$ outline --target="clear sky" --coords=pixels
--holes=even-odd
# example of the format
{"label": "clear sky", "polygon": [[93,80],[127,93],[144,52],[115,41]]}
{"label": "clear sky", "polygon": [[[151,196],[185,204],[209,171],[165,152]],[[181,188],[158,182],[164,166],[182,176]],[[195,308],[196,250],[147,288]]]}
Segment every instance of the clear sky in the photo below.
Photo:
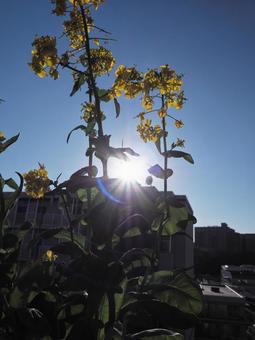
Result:
{"label": "clear sky", "polygon": [[[255,86],[255,0],[249,0],[138,0],[106,0],[96,15],[97,24],[112,32],[117,41],[110,45],[118,64],[135,65],[141,70],[168,64],[184,75],[185,93],[188,99],[183,110],[177,112],[175,116],[184,121],[185,125],[180,131],[170,127],[170,135],[175,140],[177,136],[186,140],[185,151],[191,153],[195,161],[195,166],[179,159],[170,162],[175,175],[169,180],[169,189],[178,194],[186,194],[192,206],[199,225],[215,225],[225,222],[240,232],[255,232],[255,197],[255,151],[255,121],[254,108]],[[21,132],[20,140],[0,157],[0,170],[4,177],[15,176],[15,171],[23,172],[36,167],[38,161],[46,165],[50,177],[54,179],[61,171],[63,180],[86,163],[84,156],[86,143],[81,132],[74,133],[68,145],[65,141],[68,132],[80,122],[80,104],[84,99],[84,91],[71,98],[69,95],[72,83],[69,71],[62,72],[60,80],[38,79],[30,70],[27,65],[31,57],[31,43],[36,35],[61,35],[60,19],[52,15],[50,0],[13,0],[1,2],[0,21],[0,39],[1,43],[0,64],[0,97],[6,100],[0,106],[1,129],[7,137]],[[105,109],[108,119],[105,126],[105,132],[111,134],[113,146],[120,146],[123,138],[124,145],[132,147],[146,159],[149,166],[161,161],[153,144],[144,144],[135,131],[136,122],[133,118],[140,110],[138,103],[120,99],[121,115],[116,121],[111,103]],[[111,84],[111,79],[106,77],[103,85]],[[161,189],[159,180],[153,183]]]}

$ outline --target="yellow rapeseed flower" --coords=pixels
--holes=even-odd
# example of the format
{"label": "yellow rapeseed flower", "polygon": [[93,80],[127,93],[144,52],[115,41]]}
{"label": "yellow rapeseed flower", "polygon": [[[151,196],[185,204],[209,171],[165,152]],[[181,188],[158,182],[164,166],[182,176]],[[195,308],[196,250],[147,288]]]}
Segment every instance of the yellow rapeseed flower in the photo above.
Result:
{"label": "yellow rapeseed flower", "polygon": [[45,254],[43,256],[43,260],[51,262],[54,262],[56,260],[58,256],[55,254],[54,253],[52,250],[47,250]]}
{"label": "yellow rapeseed flower", "polygon": [[177,138],[177,142],[176,140],[175,145],[178,147],[184,148],[185,144],[185,140]]}
{"label": "yellow rapeseed flower", "polygon": [[167,110],[164,108],[160,108],[162,109],[158,110],[158,115],[160,118],[164,118],[167,114]]}
{"label": "yellow rapeseed flower", "polygon": [[178,129],[179,128],[183,127],[184,124],[183,124],[182,120],[175,120],[175,125]]}
{"label": "yellow rapeseed flower", "polygon": [[27,195],[32,197],[36,199],[41,198],[43,197],[46,192],[50,191],[49,187],[51,183],[51,181],[48,177],[48,173],[44,166],[45,165],[43,165],[39,163],[39,168],[37,169],[31,170],[28,172],[23,174],[23,176],[25,183],[25,191]]}
{"label": "yellow rapeseed flower", "polygon": [[100,45],[99,39],[93,39],[93,43],[98,46]]}
{"label": "yellow rapeseed flower", "polygon": [[142,99],[142,106],[148,111],[152,110],[153,108],[153,100],[151,96],[144,96]]}
{"label": "yellow rapeseed flower", "polygon": [[74,0],[70,0],[68,1],[72,4],[78,5],[80,3],[83,5],[93,5],[97,11],[97,8],[98,10],[99,5],[103,4],[105,0],[79,0],[81,1]]}

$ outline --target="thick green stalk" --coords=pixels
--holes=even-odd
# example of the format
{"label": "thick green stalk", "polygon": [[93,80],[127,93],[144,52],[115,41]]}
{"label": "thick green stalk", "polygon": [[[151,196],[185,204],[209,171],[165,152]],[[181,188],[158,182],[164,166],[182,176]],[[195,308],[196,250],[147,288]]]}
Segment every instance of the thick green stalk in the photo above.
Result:
{"label": "thick green stalk", "polygon": [[[98,138],[102,140],[104,136],[102,123],[101,116],[100,99],[98,94],[98,90],[96,85],[96,81],[93,73],[92,66],[90,48],[89,36],[88,31],[88,27],[86,19],[86,17],[83,5],[81,4],[80,0],[78,0],[79,5],[82,17],[84,32],[85,42],[85,46],[87,57],[88,65],[89,81],[95,100],[96,120],[98,127]],[[107,162],[103,162],[103,160],[100,161],[102,161],[103,173],[103,177],[107,179],[108,177]]]}
{"label": "thick green stalk", "polygon": [[63,194],[61,190],[60,193],[60,195],[64,205],[64,207],[68,221],[69,225],[70,236],[72,243],[74,240],[73,233],[73,229],[71,223],[71,218],[68,208],[67,203]]}
{"label": "thick green stalk", "polygon": [[78,1],[82,17],[84,31],[85,41],[85,47],[87,56],[90,84],[92,89],[95,100],[95,105],[97,116],[96,114],[96,119],[98,127],[98,133],[99,137],[103,137],[103,130],[101,118],[100,101],[97,88],[96,83],[93,72],[92,67],[89,37],[88,31],[88,27],[85,14],[84,9],[80,1]]}

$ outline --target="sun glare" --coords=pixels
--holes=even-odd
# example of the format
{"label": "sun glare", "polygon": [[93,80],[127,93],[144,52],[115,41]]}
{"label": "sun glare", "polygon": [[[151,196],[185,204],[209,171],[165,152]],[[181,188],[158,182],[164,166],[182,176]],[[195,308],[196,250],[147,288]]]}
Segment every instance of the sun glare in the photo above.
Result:
{"label": "sun glare", "polygon": [[114,177],[117,177],[126,182],[137,181],[141,183],[143,183],[148,173],[147,170],[148,166],[147,168],[145,161],[141,159],[132,159],[128,161],[117,161],[115,166]]}

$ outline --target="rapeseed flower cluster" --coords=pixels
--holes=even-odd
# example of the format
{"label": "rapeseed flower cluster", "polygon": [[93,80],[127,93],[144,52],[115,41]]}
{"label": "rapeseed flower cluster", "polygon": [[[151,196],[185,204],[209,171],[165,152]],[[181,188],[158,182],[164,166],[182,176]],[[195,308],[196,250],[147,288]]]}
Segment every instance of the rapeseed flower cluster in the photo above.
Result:
{"label": "rapeseed flower cluster", "polygon": [[[84,47],[85,39],[85,37],[83,29],[83,21],[81,13],[76,9],[75,9],[70,12],[70,20],[64,21],[64,31],[67,37],[69,38],[70,42],[70,47],[78,50]],[[90,17],[86,17],[88,28],[90,28],[91,19]]]}
{"label": "rapeseed flower cluster", "polygon": [[67,7],[66,0],[51,0],[52,3],[55,4],[55,8],[52,12],[58,16],[65,15]]}
{"label": "rapeseed flower cluster", "polygon": [[84,114],[80,117],[86,122],[89,122],[90,119],[94,117],[95,113],[95,105],[94,103],[84,102],[86,103],[82,104],[82,107],[81,112]]}
{"label": "rapeseed flower cluster", "polygon": [[109,50],[101,46],[98,48],[93,48],[90,50],[92,69],[93,73],[97,75],[98,76],[109,73],[115,64],[115,59],[112,54]]}
{"label": "rapeseed flower cluster", "polygon": [[69,2],[73,4],[78,6],[78,5],[82,4],[80,5],[93,5],[95,7],[96,11],[100,5],[104,3],[105,0],[69,0]]}
{"label": "rapeseed flower cluster", "polygon": [[135,67],[126,68],[124,65],[119,65],[115,73],[116,78],[112,88],[115,93],[118,97],[124,91],[124,95],[128,98],[135,98],[142,90],[142,77],[141,73],[136,70]]}
{"label": "rapeseed flower cluster", "polygon": [[23,176],[25,183],[25,191],[29,197],[30,196],[36,199],[41,198],[43,197],[45,193],[46,193],[51,190],[50,189],[49,187],[51,183],[51,181],[48,177],[48,172],[43,165],[39,163],[39,168],[37,169],[31,170],[28,172],[23,174]]}
{"label": "rapeseed flower cluster", "polygon": [[57,68],[59,60],[58,58],[56,44],[56,38],[48,36],[40,36],[42,37],[35,38],[32,44],[33,48],[32,53],[32,61],[28,64],[31,68],[39,77],[43,78],[49,74],[52,78],[57,79],[59,75]]}
{"label": "rapeseed flower cluster", "polygon": [[142,114],[139,114],[139,119],[140,121],[138,125],[137,126],[137,130],[141,137],[145,143],[148,141],[156,142],[163,132],[160,126],[159,125],[155,125],[154,127],[151,125],[152,121],[151,119],[145,119],[144,117],[144,113],[140,113]]}

